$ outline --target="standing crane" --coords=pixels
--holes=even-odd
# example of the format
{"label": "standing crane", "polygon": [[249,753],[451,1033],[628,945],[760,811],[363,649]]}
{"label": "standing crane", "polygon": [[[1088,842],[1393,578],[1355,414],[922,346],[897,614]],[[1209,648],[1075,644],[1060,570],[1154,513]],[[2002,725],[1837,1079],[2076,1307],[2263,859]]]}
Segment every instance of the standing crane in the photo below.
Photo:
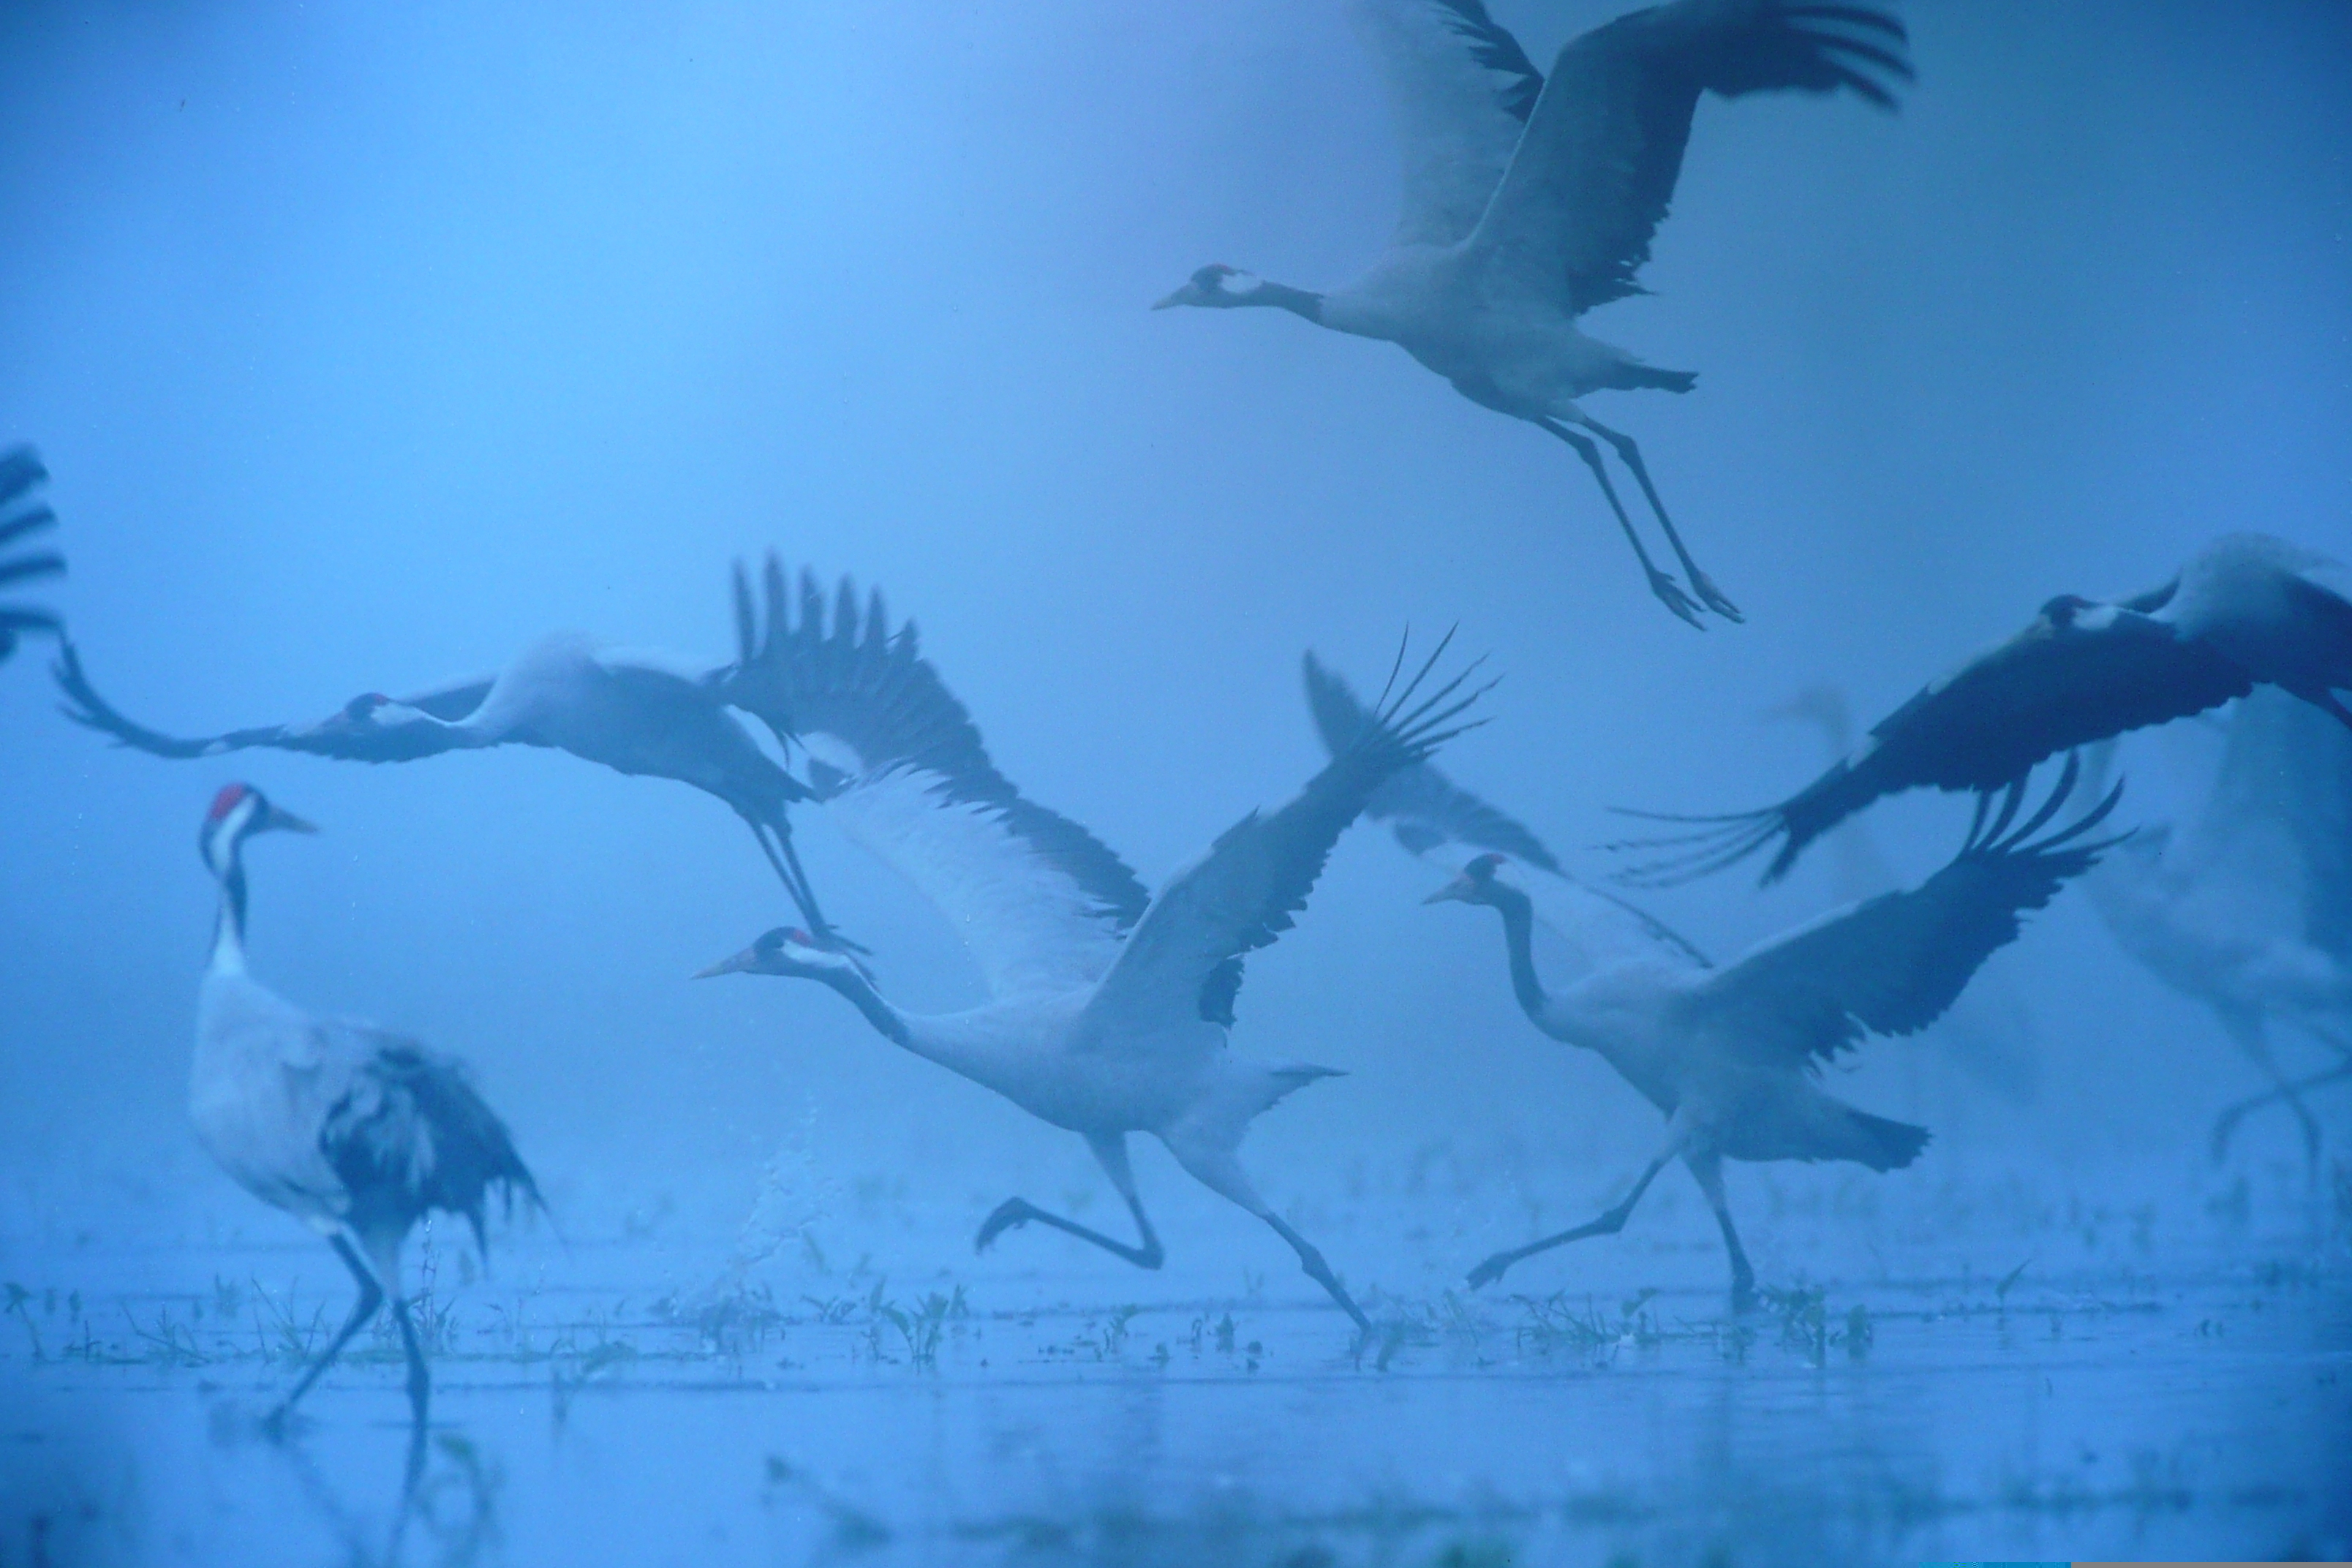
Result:
{"label": "standing crane", "polygon": [[200,830],[200,853],[219,886],[220,902],[212,953],[201,987],[195,1049],[190,1077],[190,1113],[200,1142],[224,1171],[256,1197],[297,1217],[326,1238],[358,1286],[359,1298],[341,1328],[268,1418],[274,1428],[388,1300],[402,1339],[414,1426],[421,1435],[427,1411],[430,1375],[398,1274],[401,1245],[417,1221],[436,1210],[464,1216],[482,1249],[486,1196],[497,1187],[509,1212],[517,1194],[543,1208],[536,1182],[517,1153],[507,1128],[472,1088],[461,1065],[402,1037],[361,1023],[312,1017],[251,978],[246,962],[246,843],[261,833],[317,831],[246,784],[229,784],[215,795]]}
{"label": "standing crane", "polygon": [[[1704,608],[1738,622],[1741,614],[1685,549],[1633,438],[1586,414],[1579,400],[1599,390],[1691,390],[1695,374],[1653,367],[1580,330],[1587,311],[1632,294],[1674,193],[1699,95],[1848,89],[1885,109],[1911,74],[1903,24],[1882,5],[1857,1],[1682,0],[1631,13],[1571,40],[1559,54],[1549,82],[1480,0],[1357,0],[1352,15],[1384,78],[1404,161],[1403,209],[1387,250],[1356,280],[1322,294],[1272,282],[1223,265],[1205,266],[1155,307],[1276,308],[1335,331],[1393,342],[1481,406],[1528,422],[1568,445],[1591,470],[1658,599],[1695,627]],[[1599,448],[1607,442],[1636,482],[1687,580],[1688,589],[1655,564],[1621,500]]]}
{"label": "standing crane", "polygon": [[1193,1178],[1265,1223],[1295,1251],[1302,1268],[1361,1329],[1368,1321],[1318,1249],[1264,1200],[1238,1162],[1237,1150],[1254,1119],[1333,1068],[1240,1058],[1226,1048],[1245,956],[1290,928],[1339,836],[1381,784],[1460,731],[1461,675],[1421,695],[1438,653],[1386,699],[1363,733],[1279,810],[1244,817],[1152,897],[1118,857],[1080,826],[1025,799],[993,765],[970,717],[919,652],[912,624],[893,634],[878,594],[864,612],[845,581],[827,629],[824,596],[804,574],[796,625],[782,572],[772,559],[765,578],[766,623],[759,651],[739,669],[731,697],[751,712],[788,721],[810,753],[819,800],[849,837],[904,875],[950,921],[981,966],[990,998],[971,1010],[927,1016],[900,1010],[855,964],[790,931],[773,930],[700,976],[741,973],[814,979],[842,994],[885,1039],[997,1092],[1042,1120],[1081,1135],[1133,1217],[1139,1238],[1132,1246],[1013,1196],[980,1226],[974,1246],[984,1250],[1005,1230],[1037,1222],[1147,1269],[1160,1268],[1165,1253],[1140,1202],[1127,1150],[1129,1133],[1152,1133]]}
{"label": "standing crane", "polygon": [[96,691],[71,644],[64,646],[56,671],[71,718],[136,749],[171,759],[204,758],[257,746],[370,763],[405,762],[454,751],[520,744],[557,749],[625,774],[670,777],[719,798],[744,822],[811,928],[828,945],[847,946],[824,920],[793,843],[786,807],[807,797],[807,788],[765,752],[728,709],[725,684],[730,667],[699,673],[661,655],[611,648],[580,633],[556,633],[531,644],[496,676],[466,679],[399,700],[368,691],[320,721],[245,729],[208,737],[179,739],[131,721]]}
{"label": "standing crane", "polygon": [[1727,868],[1779,841],[1762,881],[1779,880],[1813,840],[1880,797],[1920,787],[1986,795],[2016,782],[2046,759],[2130,731],[2191,716],[2273,685],[2352,727],[2352,712],[2335,693],[2352,689],[2352,599],[2320,579],[2338,563],[2273,536],[2239,532],[2216,539],[2158,589],[2122,600],[2100,603],[2069,594],[2052,599],[2022,631],[1929,684],[1871,729],[1862,744],[1797,794],[1763,810],[1724,816],[1676,816],[1643,811],[1626,815],[1702,826],[1695,833],[1626,841],[1612,847],[1651,853],[1620,879],[1654,886],[1686,881]]}
{"label": "standing crane", "polygon": [[1501,913],[1514,995],[1533,1024],[1555,1039],[1595,1051],[1667,1119],[1664,1143],[1623,1198],[1591,1222],[1489,1257],[1467,1277],[1474,1289],[1491,1283],[1525,1258],[1581,1238],[1618,1233],[1659,1171],[1677,1158],[1690,1170],[1716,1218],[1730,1259],[1735,1309],[1753,1301],[1754,1275],[1729,1215],[1721,1161],[1848,1160],[1882,1173],[1908,1166],[1929,1140],[1927,1130],[1862,1112],[1822,1091],[1817,1073],[1868,1034],[1913,1035],[1944,1013],[1987,956],[2018,936],[2021,913],[2044,907],[2067,880],[2084,874],[2116,840],[2084,841],[2114,808],[2120,788],[2066,827],[2035,838],[2061,810],[2081,771],[2073,759],[2047,800],[2021,824],[2024,784],[2011,784],[1994,809],[1983,802],[1959,854],[1919,888],[1870,898],[1768,941],[1723,968],[1707,968],[1595,900],[1591,943],[1600,963],[1564,989],[1547,989],[1532,959],[1532,905],[1526,891],[1499,874],[1505,857],[1484,854],[1427,900],[1485,904]]}
{"label": "standing crane", "polygon": [[[48,475],[32,447],[20,446],[0,451],[0,550],[5,550],[30,535],[56,524],[55,513],[48,506],[31,498]],[[0,603],[0,663],[14,654],[23,633],[30,631],[60,633],[62,624],[54,613],[39,606]],[[62,556],[53,550],[38,550],[10,557],[0,556],[0,586],[62,574],[66,566]]]}
{"label": "standing crane", "polygon": [[[2272,1082],[2269,1090],[2225,1108],[2213,1125],[2211,1153],[2222,1158],[2238,1122],[2261,1106],[2284,1101],[2300,1124],[2308,1167],[2317,1173],[2322,1127],[2302,1097],[2310,1090],[2352,1076],[2352,733],[2281,691],[2258,688],[2231,711],[2221,763],[2203,807],[2181,833],[2168,822],[2145,826],[2086,882],[2086,891],[2119,944],[2168,986],[2211,1008],[2232,1044]],[[2321,1042],[2345,1058],[2332,1068],[2291,1080],[2273,1052],[2269,1031],[2282,1024]],[[2095,769],[2106,766],[2112,742],[2093,752]]]}

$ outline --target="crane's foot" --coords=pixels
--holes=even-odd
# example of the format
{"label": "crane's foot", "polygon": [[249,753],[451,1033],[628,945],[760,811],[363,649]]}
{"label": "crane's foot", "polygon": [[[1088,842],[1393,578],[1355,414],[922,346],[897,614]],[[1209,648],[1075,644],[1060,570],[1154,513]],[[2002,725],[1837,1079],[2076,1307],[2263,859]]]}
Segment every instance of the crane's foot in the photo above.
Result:
{"label": "crane's foot", "polygon": [[1705,573],[1694,567],[1689,572],[1692,589],[1706,606],[1736,624],[1744,623],[1744,615],[1713,582]]}
{"label": "crane's foot", "polygon": [[1671,575],[1652,566],[1649,570],[1650,585],[1654,595],[1673,613],[1696,629],[1705,630],[1706,626],[1699,615],[1700,606]]}
{"label": "crane's foot", "polygon": [[1510,1253],[1499,1253],[1487,1258],[1472,1270],[1467,1277],[1467,1284],[1471,1289],[1479,1289],[1500,1279],[1507,1269],[1517,1260]]}
{"label": "crane's foot", "polygon": [[1020,1226],[1039,1216],[1039,1212],[1024,1199],[1014,1197],[1004,1201],[986,1219],[976,1235],[974,1245],[975,1253],[984,1253],[1003,1231]]}

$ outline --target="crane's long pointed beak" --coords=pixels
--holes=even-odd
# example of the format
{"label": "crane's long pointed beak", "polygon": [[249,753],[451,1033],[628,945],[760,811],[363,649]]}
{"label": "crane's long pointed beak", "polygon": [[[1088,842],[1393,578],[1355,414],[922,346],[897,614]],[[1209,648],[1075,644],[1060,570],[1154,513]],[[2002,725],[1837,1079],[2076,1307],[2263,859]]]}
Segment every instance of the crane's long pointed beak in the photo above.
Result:
{"label": "crane's long pointed beak", "polygon": [[690,978],[698,979],[709,978],[734,973],[747,972],[751,968],[754,955],[753,949],[746,949],[695,973]]}
{"label": "crane's long pointed beak", "polygon": [[1187,285],[1155,302],[1150,308],[1155,311],[1181,306],[1190,302],[1189,298],[1191,286]]}
{"label": "crane's long pointed beak", "polygon": [[1448,901],[1468,901],[1472,888],[1471,880],[1465,876],[1457,878],[1426,897],[1421,902],[1425,906]]}
{"label": "crane's long pointed beak", "polygon": [[287,831],[306,835],[317,835],[320,830],[315,825],[289,812],[272,805],[269,818],[264,826],[268,829]]}

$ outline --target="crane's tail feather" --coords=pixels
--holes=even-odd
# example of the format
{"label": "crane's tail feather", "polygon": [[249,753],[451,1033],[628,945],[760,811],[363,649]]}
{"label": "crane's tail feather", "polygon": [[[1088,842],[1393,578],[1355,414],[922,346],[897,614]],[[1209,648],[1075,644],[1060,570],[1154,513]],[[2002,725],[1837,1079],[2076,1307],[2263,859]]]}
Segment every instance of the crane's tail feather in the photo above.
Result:
{"label": "crane's tail feather", "polygon": [[1856,1142],[1850,1156],[1872,1170],[1882,1173],[1905,1168],[1916,1159],[1932,1137],[1927,1129],[1851,1110],[1847,1112]]}
{"label": "crane's tail feather", "polygon": [[[1717,873],[1747,859],[1790,832],[1785,813],[1777,807],[1742,814],[1712,816],[1675,816],[1622,808],[1611,808],[1620,815],[1653,821],[1700,825],[1699,831],[1610,841],[1595,847],[1608,854],[1641,854],[1643,858],[1612,873],[1610,879],[1622,886],[1647,889],[1675,888]],[[1794,858],[1793,845],[1785,845],[1763,876],[1764,882],[1776,881]]]}

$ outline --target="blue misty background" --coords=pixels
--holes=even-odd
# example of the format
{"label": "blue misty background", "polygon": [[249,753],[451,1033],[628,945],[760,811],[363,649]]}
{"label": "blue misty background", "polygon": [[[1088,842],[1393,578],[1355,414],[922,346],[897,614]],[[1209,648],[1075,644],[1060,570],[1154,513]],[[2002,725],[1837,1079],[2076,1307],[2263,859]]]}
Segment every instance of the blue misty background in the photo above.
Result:
{"label": "blue misty background", "polygon": [[[2350,550],[2352,15],[2332,6],[1915,5],[1920,86],[1900,118],[1803,99],[1706,104],[1649,286],[1592,323],[1654,363],[1702,372],[1696,394],[1598,396],[1594,412],[1637,435],[1698,552],[1751,620],[1696,636],[1645,595],[1589,479],[1554,442],[1475,408],[1393,351],[1265,316],[1152,315],[1146,305],[1211,259],[1311,287],[1346,278],[1387,232],[1394,184],[1384,105],[1335,6],[1249,0],[1158,6],[886,4],[677,5],[635,16],[548,6],[9,5],[0,27],[0,437],[40,444],[74,573],[58,593],[101,689],[149,722],[191,731],[299,717],[495,666],[541,631],[569,626],[717,663],[728,655],[727,563],[763,549],[887,588],[1024,790],[1093,826],[1156,884],[1246,807],[1283,799],[1319,762],[1297,684],[1306,646],[1371,680],[1403,628],[1453,625],[1507,678],[1446,765],[1570,849],[1617,834],[1609,803],[1707,811],[1762,804],[1816,771],[1816,738],[1759,717],[1805,683],[1834,678],[1870,715],[2061,592],[2140,589],[2218,530],[2250,525]],[[723,808],[685,789],[514,751],[378,769],[272,755],[185,765],[111,750],[55,717],[37,652],[0,671],[0,1185],[17,1236],[274,1226],[202,1161],[181,1111],[194,983],[213,898],[192,847],[205,796],[239,772],[327,830],[254,855],[257,972],[306,1006],[372,1017],[467,1057],[572,1221],[592,1230],[667,1197],[729,1219],[795,1128],[828,1171],[904,1173],[916,1197],[980,1213],[1021,1181],[1093,1186],[1078,1143],[887,1047],[814,988],[683,978],[783,916],[780,891]],[[1654,1135],[1622,1086],[1537,1037],[1512,1011],[1489,922],[1415,904],[1441,876],[1363,829],[1345,842],[1299,930],[1252,963],[1238,1042],[1351,1071],[1265,1120],[1251,1149],[1270,1194],[1320,1194],[1433,1143],[1572,1159],[1571,1194],[1600,1190]],[[1938,1128],[1921,1182],[1983,1162],[2198,1163],[2210,1110],[2256,1083],[2200,1012],[2158,990],[2069,897],[1993,968],[2029,999],[2044,1059],[2037,1103],[2010,1109],[1899,1042],[1874,1045],[1851,1094]],[[972,994],[950,934],[887,876],[813,821],[804,842],[828,905],[916,1006]],[[1652,900],[1708,946],[1730,951],[1824,906],[1825,864],[1766,896],[1735,877]],[[1966,819],[1957,802],[1907,800],[1869,823],[1915,874],[1948,852]],[[1616,5],[1495,1],[1538,61]],[[1150,1201],[1178,1226],[1218,1205],[1142,1155]],[[2141,749],[2137,801],[2179,795],[2172,745]],[[1240,1226],[1219,1234],[1245,1263],[1282,1267],[1277,1244]],[[2293,1154],[2284,1123],[2255,1125],[2264,1158]]]}

